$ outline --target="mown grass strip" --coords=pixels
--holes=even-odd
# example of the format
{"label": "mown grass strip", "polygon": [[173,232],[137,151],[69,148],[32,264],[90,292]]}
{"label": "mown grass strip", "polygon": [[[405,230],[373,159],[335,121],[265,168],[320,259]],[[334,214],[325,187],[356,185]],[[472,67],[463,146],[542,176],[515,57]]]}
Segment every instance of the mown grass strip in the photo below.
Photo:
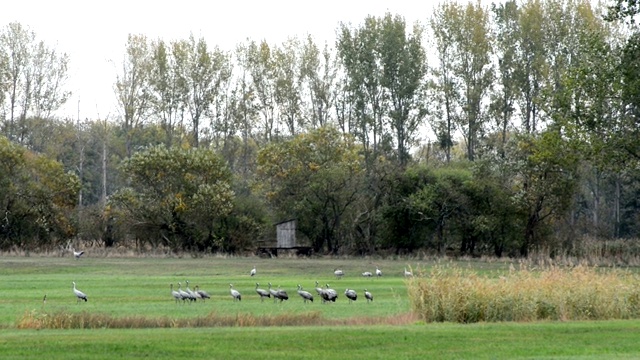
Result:
{"label": "mown grass strip", "polygon": [[630,359],[640,357],[640,321],[587,321],[581,322],[499,323],[463,324],[444,323],[397,326],[380,325],[372,326],[270,327],[155,329],[52,330],[26,330],[8,329],[0,330],[0,359],[84,359],[144,358],[161,359],[194,358],[227,359],[231,358],[254,359],[274,358],[295,359],[334,359],[338,358],[361,359],[575,359]]}

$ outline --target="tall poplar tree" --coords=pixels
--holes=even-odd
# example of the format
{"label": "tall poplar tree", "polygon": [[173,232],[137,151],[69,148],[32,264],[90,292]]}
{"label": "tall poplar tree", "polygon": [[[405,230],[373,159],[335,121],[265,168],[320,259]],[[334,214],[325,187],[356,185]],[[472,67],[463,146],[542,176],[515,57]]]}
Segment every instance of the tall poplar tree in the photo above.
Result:
{"label": "tall poplar tree", "polygon": [[121,112],[121,126],[125,136],[126,154],[129,158],[132,154],[132,141],[141,124],[145,121],[150,105],[150,92],[148,88],[148,81],[151,63],[149,43],[146,36],[129,34],[127,41],[121,72],[117,73],[114,88],[115,93]]}

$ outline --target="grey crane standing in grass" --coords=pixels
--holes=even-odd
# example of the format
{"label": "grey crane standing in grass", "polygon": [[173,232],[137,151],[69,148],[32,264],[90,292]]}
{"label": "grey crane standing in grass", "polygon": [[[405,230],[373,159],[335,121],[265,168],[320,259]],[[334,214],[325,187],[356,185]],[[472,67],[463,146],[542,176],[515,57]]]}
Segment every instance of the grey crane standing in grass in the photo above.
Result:
{"label": "grey crane standing in grass", "polygon": [[368,271],[366,271],[362,273],[362,276],[365,277],[372,277],[372,273]]}
{"label": "grey crane standing in grass", "polygon": [[261,302],[263,302],[265,297],[269,298],[271,297],[271,293],[269,291],[259,288],[259,283],[256,283],[256,293],[260,296]]}
{"label": "grey crane standing in grass", "polygon": [[174,298],[176,303],[180,302],[178,301],[183,299],[180,293],[177,291],[173,289],[173,284],[170,284],[171,293],[173,297]]}
{"label": "grey crane standing in grass", "polygon": [[275,294],[276,294],[275,297],[281,302],[288,299],[289,298],[287,293],[285,290],[281,290],[279,285],[278,288]]}
{"label": "grey crane standing in grass", "polygon": [[74,249],[72,249],[72,253],[73,252],[75,258],[78,259],[84,254],[84,251],[77,251]]}
{"label": "grey crane standing in grass", "polygon": [[230,293],[233,298],[234,301],[241,301],[241,295],[239,291],[238,291],[233,288],[233,284],[229,284],[230,288]]}
{"label": "grey crane standing in grass", "polygon": [[72,282],[73,286],[73,291],[75,295],[77,298],[77,302],[78,304],[80,300],[84,300],[86,303],[88,300],[88,298],[86,294],[76,288],[76,283],[74,282]]}
{"label": "grey crane standing in grass", "polygon": [[274,302],[278,301],[277,300],[277,291],[273,289],[272,290],[272,285],[269,281],[268,286],[268,290],[270,294],[274,299]]}
{"label": "grey crane standing in grass", "polygon": [[382,276],[382,272],[377,266],[376,269],[376,275],[377,277],[381,277]]}
{"label": "grey crane standing in grass", "polygon": [[189,288],[189,282],[190,281],[186,280],[186,291],[189,295],[189,300],[192,301],[197,301],[197,300],[199,297],[200,296]]}
{"label": "grey crane standing in grass", "polygon": [[183,300],[190,300],[190,295],[188,293],[181,289],[181,284],[182,283],[178,282],[179,287],[178,291]]}
{"label": "grey crane standing in grass", "polygon": [[373,301],[373,294],[372,296],[371,292],[367,291],[367,289],[364,289],[364,295],[367,300],[367,304],[368,303]]}
{"label": "grey crane standing in grass", "polygon": [[334,275],[339,279],[343,277],[344,275],[344,274],[343,270],[339,269],[334,269]]}
{"label": "grey crane standing in grass", "polygon": [[303,290],[301,285],[299,283],[298,286],[297,284],[298,288],[297,292],[303,299],[305,304],[308,300],[309,301],[313,302],[313,296],[312,294],[308,292]]}
{"label": "grey crane standing in grass", "polygon": [[349,303],[352,303],[352,301],[356,301],[357,299],[357,294],[355,290],[349,289],[347,288],[345,291],[345,296],[349,299]]}
{"label": "grey crane standing in grass", "polygon": [[337,300],[338,294],[334,289],[330,288],[329,284],[326,284],[326,289],[322,291],[325,294],[326,300],[327,301],[335,302]]}
{"label": "grey crane standing in grass", "polygon": [[195,292],[203,301],[206,299],[210,299],[210,294],[207,292],[199,288],[199,285],[196,285],[195,288]]}
{"label": "grey crane standing in grass", "polygon": [[250,272],[250,276],[252,277],[256,275],[257,271],[255,265]]}
{"label": "grey crane standing in grass", "polygon": [[317,284],[318,282],[316,281],[316,291],[321,298],[322,302],[323,303],[327,303],[325,302],[330,301],[329,296],[329,295],[326,290],[320,287],[317,287],[318,286]]}

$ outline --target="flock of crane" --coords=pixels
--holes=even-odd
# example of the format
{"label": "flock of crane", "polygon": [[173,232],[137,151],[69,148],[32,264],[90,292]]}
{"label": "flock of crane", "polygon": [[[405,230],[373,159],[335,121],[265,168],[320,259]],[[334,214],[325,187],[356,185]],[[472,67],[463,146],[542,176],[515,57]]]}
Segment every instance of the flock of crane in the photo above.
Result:
{"label": "flock of crane", "polygon": [[[186,286],[183,291],[181,282],[178,282],[178,289],[174,290],[173,284],[170,284],[170,291],[176,303],[183,302],[194,302],[198,300],[204,301],[211,298],[210,294],[200,289],[197,284],[192,291],[189,287],[189,281],[186,279]],[[267,290],[260,288],[259,283],[256,283],[255,290],[263,303],[264,298],[273,298],[275,303],[279,300],[281,302],[289,299],[287,292],[279,288],[273,289],[269,281]],[[315,290],[317,294],[321,299],[323,303],[336,301],[338,297],[338,293],[327,284],[322,288],[317,280],[315,283]],[[297,293],[302,298],[305,303],[314,301],[314,295],[304,289],[299,283],[297,286]],[[73,287],[73,291],[77,299],[77,304],[81,301],[87,302],[88,298],[86,294],[76,288],[76,283],[72,281]],[[350,303],[357,300],[358,296],[356,290],[347,288],[344,293]],[[229,284],[230,294],[234,301],[242,301],[242,294],[234,288],[233,284]],[[364,288],[364,295],[368,303],[373,301],[373,294]],[[344,276],[344,272],[340,269],[334,269],[334,274],[338,280]],[[376,266],[375,277],[382,277],[382,271]],[[405,268],[404,273],[404,277],[412,277],[413,273]],[[367,271],[362,273],[362,277],[373,277],[373,273]],[[257,273],[255,266],[249,273],[251,277],[255,276]],[[79,258],[82,254],[75,257]]]}
{"label": "flock of crane", "polygon": [[[178,290],[174,290],[173,284],[170,283],[171,293],[176,303],[209,299],[210,295],[196,286],[193,291],[189,287],[189,282],[186,280],[186,288],[182,290],[182,284],[178,281]],[[274,289],[269,281],[267,290],[260,287],[259,283],[256,283],[255,291],[263,302],[265,298],[273,298],[275,302],[288,300],[289,296],[286,291],[280,288]],[[338,293],[327,284],[324,288],[320,286],[317,280],[315,290],[323,303],[336,301],[338,297]],[[304,290],[302,286],[298,283],[297,288],[297,293],[302,298],[305,303],[314,301],[314,294]],[[344,293],[350,303],[357,300],[358,296],[356,290],[347,288]],[[242,294],[234,288],[233,284],[229,284],[230,294],[234,301],[242,301]],[[368,302],[373,301],[373,294],[364,288],[364,295]],[[336,278],[340,278],[344,276],[344,272],[340,269],[335,269],[334,274]],[[258,273],[255,267],[248,273],[253,277]],[[382,271],[377,267],[375,276],[382,277]],[[363,272],[361,276],[370,277],[374,275],[370,272]],[[405,269],[405,276],[413,276],[410,272]]]}

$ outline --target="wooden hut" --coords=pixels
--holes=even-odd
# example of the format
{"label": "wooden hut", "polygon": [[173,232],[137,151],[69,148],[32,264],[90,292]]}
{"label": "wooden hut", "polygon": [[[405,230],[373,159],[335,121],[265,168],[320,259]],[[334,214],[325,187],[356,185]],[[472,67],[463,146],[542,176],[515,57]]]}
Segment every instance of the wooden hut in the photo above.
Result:
{"label": "wooden hut", "polygon": [[300,246],[297,242],[296,219],[289,219],[275,224],[276,230],[276,247],[259,246],[257,250],[257,255],[265,255],[273,257],[277,257],[279,252],[293,252],[297,255],[311,255],[313,249],[309,246]]}
{"label": "wooden hut", "polygon": [[276,224],[277,243],[277,247],[281,249],[290,249],[296,247],[296,219],[291,219]]}

